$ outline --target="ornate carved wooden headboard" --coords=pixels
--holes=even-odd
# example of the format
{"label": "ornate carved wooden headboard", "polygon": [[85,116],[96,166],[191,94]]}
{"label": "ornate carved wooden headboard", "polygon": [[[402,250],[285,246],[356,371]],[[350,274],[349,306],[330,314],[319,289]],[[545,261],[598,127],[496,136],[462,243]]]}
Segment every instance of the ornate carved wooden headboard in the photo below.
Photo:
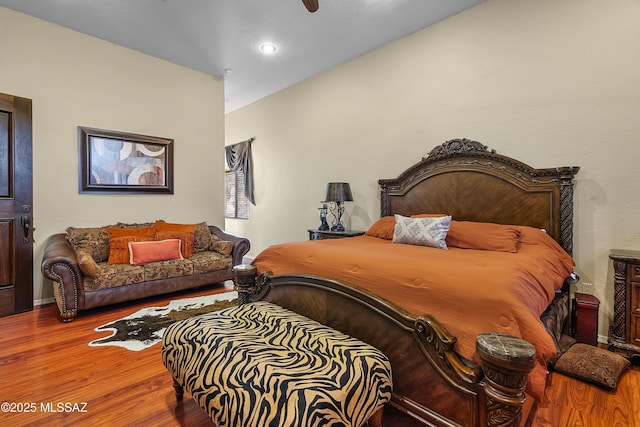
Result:
{"label": "ornate carved wooden headboard", "polygon": [[382,179],[378,181],[381,188],[381,216],[399,214],[407,216],[420,213],[440,213],[452,215],[453,219],[458,220],[523,225],[545,229],[571,256],[573,247],[573,178],[580,169],[576,166],[536,169],[517,160],[498,154],[479,142],[466,139],[452,139],[434,148],[427,156],[394,179]]}

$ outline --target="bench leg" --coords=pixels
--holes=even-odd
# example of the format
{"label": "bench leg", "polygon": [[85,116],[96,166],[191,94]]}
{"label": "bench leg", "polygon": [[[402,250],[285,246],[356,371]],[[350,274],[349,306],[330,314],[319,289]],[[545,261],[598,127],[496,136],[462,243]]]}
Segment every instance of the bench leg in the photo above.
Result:
{"label": "bench leg", "polygon": [[384,406],[381,406],[381,407],[377,409],[375,413],[370,417],[367,423],[369,427],[382,427],[382,422],[383,416]]}
{"label": "bench leg", "polygon": [[174,378],[173,382],[173,386],[175,391],[176,400],[179,402],[183,401],[184,391],[183,386],[178,383]]}

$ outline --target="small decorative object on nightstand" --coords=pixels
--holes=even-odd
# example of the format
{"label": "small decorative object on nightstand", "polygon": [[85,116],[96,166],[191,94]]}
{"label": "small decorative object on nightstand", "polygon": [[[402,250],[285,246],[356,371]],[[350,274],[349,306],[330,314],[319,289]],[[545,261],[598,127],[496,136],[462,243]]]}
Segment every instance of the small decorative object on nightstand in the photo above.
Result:
{"label": "small decorative object on nightstand", "polygon": [[332,222],[331,232],[332,231],[344,232],[345,230],[341,218],[344,212],[344,202],[349,201],[353,201],[353,199],[349,183],[339,182],[332,182],[327,184],[326,191],[326,196],[324,201],[333,203],[330,211],[336,220]]}
{"label": "small decorative object on nightstand", "polygon": [[599,302],[598,298],[592,295],[581,293],[575,293],[574,300],[572,305],[573,309],[573,315],[572,324],[575,325],[575,337],[578,342],[587,344],[597,346],[598,318],[598,314]]}
{"label": "small decorative object on nightstand", "polygon": [[609,349],[617,352],[629,358],[640,359],[640,251],[615,249],[610,251],[609,258],[613,260],[614,280],[614,315],[612,325],[610,326],[608,339]]}
{"label": "small decorative object on nightstand", "polygon": [[325,230],[315,229],[309,229],[309,239],[314,240],[335,239],[351,237],[362,235],[366,232],[363,231],[356,231],[352,230],[338,231]]}
{"label": "small decorative object on nightstand", "polygon": [[329,226],[327,222],[327,213],[328,209],[326,204],[322,204],[322,206],[318,209],[321,223],[318,229],[318,230],[325,231],[329,230]]}

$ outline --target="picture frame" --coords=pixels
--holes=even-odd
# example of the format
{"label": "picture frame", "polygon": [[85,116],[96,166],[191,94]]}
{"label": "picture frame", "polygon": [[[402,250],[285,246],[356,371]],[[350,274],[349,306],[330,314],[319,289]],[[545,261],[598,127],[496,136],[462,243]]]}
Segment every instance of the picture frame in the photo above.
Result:
{"label": "picture frame", "polygon": [[79,126],[78,130],[79,174],[79,193],[157,194],[173,194],[173,139]]}

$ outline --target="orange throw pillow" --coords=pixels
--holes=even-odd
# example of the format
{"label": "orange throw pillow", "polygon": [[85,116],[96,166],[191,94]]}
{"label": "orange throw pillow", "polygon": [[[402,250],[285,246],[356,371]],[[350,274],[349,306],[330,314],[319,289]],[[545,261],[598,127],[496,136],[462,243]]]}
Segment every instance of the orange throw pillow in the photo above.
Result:
{"label": "orange throw pillow", "polygon": [[108,264],[128,264],[130,259],[130,255],[128,247],[128,243],[131,241],[139,242],[140,241],[150,241],[154,240],[155,231],[155,227],[132,228],[112,227],[107,227],[110,237]]}
{"label": "orange throw pillow", "polygon": [[133,228],[111,227],[106,227],[111,237],[119,237],[132,236],[153,238],[156,230],[154,226],[153,227]]}
{"label": "orange throw pillow", "polygon": [[379,238],[388,240],[392,240],[394,234],[395,224],[395,220],[394,216],[384,216],[374,223],[365,233],[365,235]]}
{"label": "orange throw pillow", "polygon": [[454,221],[451,222],[449,231],[446,238],[446,242],[449,247],[506,252],[514,253],[518,251],[520,235],[521,231],[519,227],[511,225],[466,221]]}
{"label": "orange throw pillow", "polygon": [[156,231],[155,240],[177,239],[181,239],[181,253],[184,258],[191,258],[194,253],[194,233],[173,231]]}
{"label": "orange throw pillow", "polygon": [[139,265],[152,262],[172,260],[179,260],[183,259],[180,249],[181,244],[180,239],[166,239],[168,240],[139,242],[129,242],[130,260],[130,264],[135,265]]}
{"label": "orange throw pillow", "polygon": [[162,220],[156,220],[155,227],[157,231],[164,231],[183,232],[194,233],[197,227],[197,224],[184,224],[168,223]]}
{"label": "orange throw pillow", "polygon": [[108,264],[128,264],[130,261],[130,254],[128,244],[130,242],[153,241],[154,239],[150,237],[140,236],[125,236],[119,237],[110,238],[110,242]]}

